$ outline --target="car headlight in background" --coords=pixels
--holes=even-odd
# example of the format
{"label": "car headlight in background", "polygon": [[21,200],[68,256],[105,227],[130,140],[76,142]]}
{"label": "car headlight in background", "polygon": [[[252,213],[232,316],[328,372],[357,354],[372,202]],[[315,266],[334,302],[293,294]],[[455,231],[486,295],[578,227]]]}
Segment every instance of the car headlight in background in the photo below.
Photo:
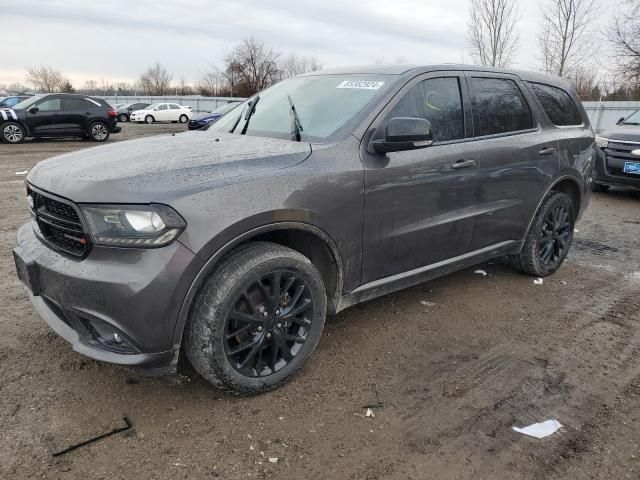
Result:
{"label": "car headlight in background", "polygon": [[80,205],[89,226],[95,244],[105,246],[149,248],[166,246],[175,240],[186,227],[186,223],[178,213],[170,207],[162,204],[153,204],[149,205]]}
{"label": "car headlight in background", "polygon": [[596,146],[600,148],[607,148],[609,140],[609,139],[603,137],[597,136],[596,135],[595,140]]}

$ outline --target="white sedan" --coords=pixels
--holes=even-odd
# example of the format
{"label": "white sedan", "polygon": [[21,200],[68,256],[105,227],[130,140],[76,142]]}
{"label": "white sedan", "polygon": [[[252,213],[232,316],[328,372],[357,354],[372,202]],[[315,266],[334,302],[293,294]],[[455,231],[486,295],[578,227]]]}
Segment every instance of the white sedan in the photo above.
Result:
{"label": "white sedan", "polygon": [[148,124],[159,122],[169,121],[174,122],[187,123],[192,116],[192,110],[188,107],[173,103],[155,103],[157,104],[152,104],[142,110],[133,111],[130,116],[130,121],[135,122],[144,122]]}

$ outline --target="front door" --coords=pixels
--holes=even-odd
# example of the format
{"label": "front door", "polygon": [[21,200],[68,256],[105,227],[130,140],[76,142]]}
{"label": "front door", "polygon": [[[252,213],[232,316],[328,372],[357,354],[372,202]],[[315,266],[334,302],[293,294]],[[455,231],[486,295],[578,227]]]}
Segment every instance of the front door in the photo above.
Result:
{"label": "front door", "polygon": [[421,149],[382,154],[370,153],[363,141],[362,155],[365,172],[365,201],[363,247],[363,284],[368,282],[451,259],[468,252],[474,226],[475,207],[473,201],[473,192],[476,152],[476,145],[471,136],[470,118],[467,112],[468,97],[464,79],[458,72],[439,72],[415,78],[395,97],[398,101],[389,105],[378,118],[377,132],[385,128],[390,119],[396,117],[420,117],[430,121],[434,137],[434,145]]}
{"label": "front door", "polygon": [[57,122],[58,116],[61,112],[61,102],[60,98],[48,98],[43,101],[36,104],[29,108],[26,114],[27,118],[27,122],[32,135],[39,136],[56,135],[57,131]]}

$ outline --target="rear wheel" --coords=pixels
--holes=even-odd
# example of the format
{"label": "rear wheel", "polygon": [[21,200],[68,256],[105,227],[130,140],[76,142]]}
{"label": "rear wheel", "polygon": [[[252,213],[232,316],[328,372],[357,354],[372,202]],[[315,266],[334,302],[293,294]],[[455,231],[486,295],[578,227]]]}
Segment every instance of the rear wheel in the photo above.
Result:
{"label": "rear wheel", "polygon": [[89,137],[94,141],[98,142],[102,142],[106,141],[109,137],[109,130],[106,124],[102,122],[94,122],[89,129]]}
{"label": "rear wheel", "polygon": [[510,257],[511,262],[517,270],[540,277],[549,275],[555,272],[564,261],[569,250],[573,237],[575,221],[575,210],[571,198],[566,194],[559,192],[552,192],[542,204],[531,226],[523,247],[519,254]]}
{"label": "rear wheel", "polygon": [[12,144],[16,144],[21,143],[25,140],[26,132],[23,126],[16,122],[6,122],[1,125],[0,136],[3,142]]}
{"label": "rear wheel", "polygon": [[184,114],[179,117],[179,122],[182,123],[187,123],[188,119],[188,117]]}
{"label": "rear wheel", "polygon": [[592,191],[595,192],[599,192],[603,193],[607,192],[610,188],[610,186],[601,184],[594,182],[592,184]]}
{"label": "rear wheel", "polygon": [[155,120],[153,116],[151,115],[147,115],[145,118],[145,123],[150,124],[154,123]]}
{"label": "rear wheel", "polygon": [[299,370],[318,344],[324,324],[326,312],[326,295],[322,278],[310,260],[294,250],[272,243],[252,242],[232,253],[208,279],[194,300],[188,325],[185,334],[185,353],[193,366],[202,376],[219,389],[237,394],[255,394],[275,388],[286,382]]}

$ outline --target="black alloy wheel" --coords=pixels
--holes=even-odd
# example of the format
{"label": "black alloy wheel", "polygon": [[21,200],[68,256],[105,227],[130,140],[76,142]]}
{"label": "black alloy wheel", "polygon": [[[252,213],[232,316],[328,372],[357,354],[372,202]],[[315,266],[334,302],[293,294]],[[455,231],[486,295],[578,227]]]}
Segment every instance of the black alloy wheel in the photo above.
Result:
{"label": "black alloy wheel", "polygon": [[565,205],[557,205],[547,212],[542,223],[538,246],[538,250],[540,261],[550,269],[557,265],[565,256],[569,247],[573,228],[571,222],[571,215],[568,209]]}
{"label": "black alloy wheel", "polygon": [[236,301],[232,310],[226,319],[224,333],[226,355],[230,365],[243,375],[250,377],[262,377],[271,375],[282,369],[294,359],[306,341],[312,324],[314,304],[308,287],[300,276],[294,272],[285,270],[277,270],[252,282]]}

